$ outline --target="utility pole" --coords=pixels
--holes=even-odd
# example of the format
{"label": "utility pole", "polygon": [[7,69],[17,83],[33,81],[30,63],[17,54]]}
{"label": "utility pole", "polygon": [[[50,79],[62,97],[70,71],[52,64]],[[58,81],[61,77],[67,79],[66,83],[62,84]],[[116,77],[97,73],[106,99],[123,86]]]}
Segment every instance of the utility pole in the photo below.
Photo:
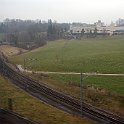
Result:
{"label": "utility pole", "polygon": [[4,71],[5,68],[4,65],[5,67],[4,62],[4,57],[2,63],[3,68],[2,66],[3,70],[2,69],[3,72],[3,76],[4,74],[5,69]]}
{"label": "utility pole", "polygon": [[25,61],[26,61],[24,57],[24,72],[26,67],[25,66]]}
{"label": "utility pole", "polygon": [[83,107],[83,75],[81,71],[80,78],[80,96],[81,108],[81,116],[83,116],[83,109],[82,111]]}

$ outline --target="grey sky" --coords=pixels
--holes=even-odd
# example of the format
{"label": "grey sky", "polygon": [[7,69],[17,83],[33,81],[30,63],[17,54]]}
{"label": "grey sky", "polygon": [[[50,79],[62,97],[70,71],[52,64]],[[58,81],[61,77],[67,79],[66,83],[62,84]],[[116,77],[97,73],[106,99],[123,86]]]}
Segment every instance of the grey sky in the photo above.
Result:
{"label": "grey sky", "polygon": [[58,22],[81,22],[92,23],[98,20],[101,20],[105,22],[105,23],[109,23],[118,19],[119,18],[124,18],[124,0],[0,0],[0,20],[2,20],[6,18],[11,18],[30,19],[38,19],[45,20],[50,19],[55,20]]}

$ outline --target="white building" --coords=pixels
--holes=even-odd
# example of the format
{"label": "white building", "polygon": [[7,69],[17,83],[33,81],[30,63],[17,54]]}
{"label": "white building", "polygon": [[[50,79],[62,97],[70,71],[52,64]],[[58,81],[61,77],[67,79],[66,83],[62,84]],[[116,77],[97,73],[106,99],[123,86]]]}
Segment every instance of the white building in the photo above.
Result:
{"label": "white building", "polygon": [[109,26],[105,26],[104,23],[99,20],[97,20],[99,21],[93,24],[89,24],[83,23],[84,24],[78,23],[74,23],[71,25],[70,26],[70,32],[73,34],[80,34],[82,32],[82,28],[85,32],[84,33],[86,34],[92,32],[93,33],[96,28],[97,30],[97,34],[106,34],[110,35],[115,34],[124,34],[124,26],[118,26],[113,23],[112,22]]}
{"label": "white building", "polygon": [[78,24],[74,24],[73,26],[73,23],[70,27],[70,32],[74,33],[72,34],[77,34],[82,32],[82,29],[84,29],[85,33],[89,33],[91,29],[92,32],[95,28],[95,26],[94,25],[82,24],[83,25],[76,23]]}

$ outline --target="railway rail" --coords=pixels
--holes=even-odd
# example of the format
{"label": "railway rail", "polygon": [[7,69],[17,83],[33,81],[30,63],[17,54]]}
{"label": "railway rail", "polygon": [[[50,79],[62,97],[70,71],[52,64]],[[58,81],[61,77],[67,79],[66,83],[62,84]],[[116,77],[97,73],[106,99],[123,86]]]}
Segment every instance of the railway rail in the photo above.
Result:
{"label": "railway rail", "polygon": [[[8,78],[16,85],[24,90],[33,96],[36,97],[41,100],[53,106],[63,110],[69,113],[81,116],[81,107],[80,100],[77,99],[63,93],[55,90],[43,84],[39,84],[38,81],[36,81],[33,79],[23,74],[16,69],[9,63],[8,63],[6,58],[2,55],[0,57],[0,73],[7,77]],[[98,123],[111,124],[124,124],[124,118],[114,113],[111,113],[107,111],[101,109],[91,105],[85,102],[83,102],[83,108],[82,106],[83,116],[84,116],[88,117],[98,122]]]}
{"label": "railway rail", "polygon": [[39,123],[34,122],[33,121],[28,119],[21,116],[16,113],[2,109],[0,109],[0,124],[37,124]]}

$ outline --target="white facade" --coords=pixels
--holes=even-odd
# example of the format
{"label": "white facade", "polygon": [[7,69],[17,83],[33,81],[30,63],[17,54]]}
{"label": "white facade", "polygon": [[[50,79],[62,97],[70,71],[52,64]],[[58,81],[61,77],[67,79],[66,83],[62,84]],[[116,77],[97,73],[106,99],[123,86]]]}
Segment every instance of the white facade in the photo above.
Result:
{"label": "white facade", "polygon": [[91,32],[89,31],[94,32],[95,28],[97,29],[97,33],[100,34],[105,33],[110,35],[114,34],[114,32],[120,33],[118,32],[120,32],[124,33],[124,26],[117,26],[113,23],[110,24],[112,25],[107,26],[103,25],[105,24],[99,20],[99,21],[93,24],[78,24],[80,23],[75,24],[77,23],[70,25],[70,32],[72,32],[74,34],[82,33],[81,32],[83,28],[85,32],[83,33],[87,33]]}
{"label": "white facade", "polygon": [[70,27],[70,31],[72,31],[72,33],[76,34],[77,33],[81,33],[82,29],[84,29],[85,33],[89,33],[91,29],[92,32],[95,28],[95,26],[93,25],[77,25],[79,24],[75,25],[72,24]]}

